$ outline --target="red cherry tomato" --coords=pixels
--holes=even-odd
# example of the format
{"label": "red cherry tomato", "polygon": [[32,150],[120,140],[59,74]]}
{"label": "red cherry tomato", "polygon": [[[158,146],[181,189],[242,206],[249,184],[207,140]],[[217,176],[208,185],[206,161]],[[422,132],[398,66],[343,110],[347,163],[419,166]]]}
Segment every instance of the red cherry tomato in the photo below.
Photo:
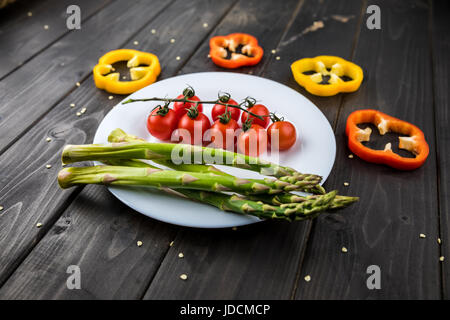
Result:
{"label": "red cherry tomato", "polygon": [[[226,111],[227,110],[231,112],[231,118],[235,120],[235,121],[239,121],[239,119],[241,111],[239,108],[227,107],[223,105],[219,104],[215,104],[212,109],[211,115],[213,119],[213,121],[216,121],[219,117],[219,116],[223,115]],[[231,99],[229,95],[223,95],[218,98],[221,102],[237,106],[238,104],[235,100]]]}
{"label": "red cherry tomato", "polygon": [[270,119],[269,114],[270,116],[269,110],[264,105],[260,104],[256,104],[251,106],[250,106],[247,110],[257,115],[262,116],[263,116],[264,121],[251,115],[246,112],[243,112],[241,118],[241,123],[245,123],[248,118],[253,120],[253,124],[257,124],[265,128],[269,125]]}
{"label": "red cherry tomato", "polygon": [[[173,108],[175,112],[178,119],[182,119],[180,118],[187,113],[187,110],[196,105],[194,104],[196,103],[188,102],[187,103],[181,102],[174,102]],[[183,94],[179,95],[176,99],[183,99],[185,98],[191,101],[200,101],[200,100],[196,95],[195,97],[195,92],[193,88],[191,87],[187,87],[189,88],[184,89]],[[197,108],[199,112],[202,112],[203,110],[202,104],[197,104]]]}
{"label": "red cherry tomato", "polygon": [[220,148],[232,151],[234,151],[234,145],[236,141],[235,132],[237,130],[240,128],[239,124],[233,119],[229,117],[228,122],[223,120],[219,119],[215,121],[211,127],[210,134],[211,132],[211,141],[216,148]]}
{"label": "red cherry tomato", "polygon": [[147,128],[151,135],[161,140],[170,140],[172,133],[177,127],[178,121],[175,112],[166,105],[165,107],[160,106],[154,109],[149,116],[147,120]]}
{"label": "red cherry tomato", "polygon": [[249,156],[256,157],[264,153],[267,149],[267,133],[265,129],[261,126],[257,124],[252,124],[250,128],[245,131],[242,131],[239,135],[237,142],[238,151],[244,154]]}
{"label": "red cherry tomato", "polygon": [[295,144],[297,136],[295,128],[293,124],[287,121],[274,121],[269,127],[267,131],[268,133],[268,139],[271,144],[275,144],[274,147],[277,148],[277,139],[278,141],[278,150],[286,150],[290,148]]}
{"label": "red cherry tomato", "polygon": [[180,142],[185,143],[199,145],[203,145],[203,136],[206,131],[211,127],[210,121],[207,116],[199,112],[192,114],[191,110],[196,109],[195,108],[191,109],[190,108],[188,113],[182,116],[178,123],[178,133],[180,137]]}

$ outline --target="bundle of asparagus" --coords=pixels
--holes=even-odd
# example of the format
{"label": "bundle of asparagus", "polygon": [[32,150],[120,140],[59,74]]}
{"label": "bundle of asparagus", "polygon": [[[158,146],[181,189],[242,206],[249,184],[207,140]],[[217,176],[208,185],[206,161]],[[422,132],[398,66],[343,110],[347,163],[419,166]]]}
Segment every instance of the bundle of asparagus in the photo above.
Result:
{"label": "bundle of asparagus", "polygon": [[[336,191],[326,193],[320,185],[321,177],[310,174],[302,174],[293,169],[228,151],[185,145],[150,143],[124,132],[120,129],[116,129],[110,135],[108,139],[111,144],[99,145],[69,145],[64,148],[62,158],[64,163],[70,163],[89,160],[99,160],[108,165],[102,166],[63,168],[58,175],[59,185],[63,188],[81,184],[130,185],[153,187],[170,193],[215,206],[222,210],[254,215],[261,218],[275,218],[291,220],[311,219],[327,209],[341,209],[353,203],[359,198],[336,195]],[[223,159],[232,159],[222,164],[248,169],[276,177],[261,179],[242,179],[228,174],[205,162],[204,153],[217,155]],[[190,159],[203,159],[202,163],[176,164],[171,161],[172,150],[175,146],[189,155]],[[306,197],[288,193],[293,190],[311,191],[317,194]],[[149,159],[170,169],[166,170],[135,159]],[[237,194],[227,194],[222,191],[231,191]]]}

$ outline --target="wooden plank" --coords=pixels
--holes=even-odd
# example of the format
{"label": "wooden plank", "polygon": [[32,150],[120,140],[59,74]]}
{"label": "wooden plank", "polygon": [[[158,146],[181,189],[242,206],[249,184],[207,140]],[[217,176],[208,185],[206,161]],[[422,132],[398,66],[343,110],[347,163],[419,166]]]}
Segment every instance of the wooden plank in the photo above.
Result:
{"label": "wooden plank", "polygon": [[[450,158],[449,160],[450,148],[449,144],[450,138],[450,132],[448,128],[450,121],[450,116],[448,109],[450,103],[449,82],[448,77],[450,49],[450,38],[448,20],[448,14],[450,11],[450,3],[442,1],[434,1],[432,9],[432,39],[434,90],[434,102],[436,126],[436,140],[437,161],[439,177],[439,194],[440,216],[441,225],[440,226],[441,237],[443,242],[441,249],[441,255],[450,260],[450,235],[449,233],[450,223]],[[449,299],[450,295],[450,268],[447,262],[443,262],[443,299]]]}
{"label": "wooden plank", "polygon": [[[3,79],[6,75],[22,65],[27,61],[58,39],[71,31],[66,27],[67,7],[74,2],[70,0],[46,0],[44,1],[31,1],[23,2],[19,1],[4,10],[0,11],[0,47],[0,79]],[[82,27],[87,20],[94,14],[113,0],[90,1],[86,0],[79,0],[76,4],[80,7],[82,16]],[[47,25],[47,30],[43,27]]]}
{"label": "wooden plank", "polygon": [[[151,5],[144,1],[133,1],[117,0],[87,21],[79,31],[70,33],[55,43],[28,63],[0,82],[0,98],[3,102],[0,106],[0,124],[2,131],[0,138],[0,154],[26,131],[31,126],[42,117],[71,90],[76,89],[76,83],[81,81],[91,73],[99,57],[106,52],[121,46],[125,41],[146,24],[171,2],[160,0],[154,0]],[[102,40],[101,35],[114,35]]]}
{"label": "wooden plank", "polygon": [[[354,61],[364,69],[365,79],[358,92],[346,95],[337,126],[337,155],[335,168],[329,179],[329,185],[338,186],[345,194],[360,195],[360,203],[339,214],[318,219],[312,237],[309,241],[296,295],[296,299],[440,299],[440,277],[438,235],[438,220],[436,168],[434,128],[434,116],[432,108],[431,65],[427,25],[429,9],[426,1],[403,2],[381,1],[369,1],[368,5],[375,4],[381,8],[382,25],[380,30],[369,30],[363,20],[360,37],[355,52]],[[344,129],[347,116],[353,111],[367,107],[379,109],[386,113],[413,123],[423,130],[432,150],[428,159],[423,167],[414,171],[402,172],[384,166],[367,163],[357,158],[349,159]],[[381,270],[381,290],[369,290],[366,283],[369,276],[366,272],[369,265],[378,265]],[[304,282],[303,277],[308,274],[312,277],[310,282]],[[346,180],[350,183],[349,188],[341,187]],[[341,247],[347,247],[348,253],[342,253]],[[418,237],[422,232],[427,238]]]}
{"label": "wooden plank", "polygon": [[[93,81],[90,76],[78,90],[74,91],[3,155],[7,175],[3,181],[12,181],[0,191],[0,200],[5,206],[0,225],[1,276],[5,279],[39,240],[37,245],[0,290],[0,297],[5,298],[35,299],[40,298],[77,299],[97,298],[104,299],[140,298],[146,289],[178,228],[142,216],[121,204],[104,187],[94,186],[86,188],[77,196],[74,190],[60,191],[55,181],[62,146],[69,143],[86,143],[92,140],[99,123],[110,109],[120,99],[108,100],[109,94],[95,88]],[[234,1],[223,1],[218,4],[208,0],[202,0],[197,2],[178,0],[129,41],[124,47],[130,47],[136,38],[140,49],[157,53],[164,70],[160,79],[174,75],[213,28],[230,9]],[[82,275],[82,290],[67,290],[66,285],[66,268],[72,264],[80,265]],[[74,101],[78,108],[85,105],[87,112],[79,119],[68,105]],[[18,164],[17,155],[31,146],[36,146],[26,154],[22,163]],[[46,191],[34,195],[29,192],[33,186],[46,186]],[[34,227],[37,220],[45,225],[39,230]],[[49,144],[44,140],[48,134],[55,139]],[[44,163],[53,163],[53,169],[45,170]],[[28,167],[27,172],[22,173],[15,168]],[[210,28],[203,28],[203,21],[209,22]],[[141,247],[135,247],[138,240],[145,244]],[[177,40],[173,45],[169,41],[172,37]],[[158,32],[150,37],[152,28]],[[65,214],[58,218],[61,211]],[[179,55],[179,61],[174,58]],[[75,201],[69,203],[76,196]]]}
{"label": "wooden plank", "polygon": [[[305,244],[309,233],[310,223],[274,223],[268,222],[240,228],[236,231],[230,230],[202,230],[182,229],[176,238],[174,245],[169,251],[144,298],[149,299],[290,299],[297,275],[298,268],[303,256]],[[280,24],[280,21],[289,21],[289,17],[295,13],[293,3],[283,9],[278,7],[279,3],[265,3],[265,7],[259,2],[241,2],[229,16],[233,18],[233,12],[247,12],[236,21],[244,21],[241,29],[250,29],[265,43],[266,57],[271,60],[267,70],[259,69],[254,73],[269,74],[272,79],[287,84],[303,93],[301,88],[292,84],[289,66],[295,59],[318,54],[324,45],[335,53],[344,56],[350,55],[354,33],[361,4],[347,1],[331,1],[323,4],[319,1],[305,1],[283,40],[280,32],[272,34],[263,28],[252,28],[254,22],[257,26],[260,21],[265,21],[266,25]],[[301,33],[315,21],[326,18],[325,28],[297,38],[279,48],[279,61],[269,52],[281,43]],[[338,106],[341,98],[334,97],[325,102],[321,100],[314,101],[325,110],[333,105]],[[218,28],[221,33],[227,33],[234,30],[234,25],[228,23],[228,16]],[[346,23],[342,23],[330,18],[334,14],[355,16]],[[204,54],[199,54],[186,68],[190,70],[203,59]],[[188,275],[188,281],[180,281],[179,275],[184,273]],[[179,251],[185,255],[183,259],[178,258]],[[275,17],[272,12],[279,12]]]}

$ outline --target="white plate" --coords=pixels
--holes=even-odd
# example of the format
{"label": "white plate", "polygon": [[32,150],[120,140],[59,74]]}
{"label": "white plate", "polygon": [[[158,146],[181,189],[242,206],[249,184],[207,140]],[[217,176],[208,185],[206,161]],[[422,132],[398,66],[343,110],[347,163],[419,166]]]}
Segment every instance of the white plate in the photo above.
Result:
{"label": "white plate", "polygon": [[[198,97],[203,100],[215,100],[219,90],[229,92],[234,100],[239,101],[248,96],[252,96],[271,110],[283,116],[295,125],[298,135],[296,144],[289,150],[280,154],[278,162],[283,165],[292,167],[301,172],[313,173],[323,176],[323,182],[328,176],[334,163],[336,148],[335,138],[331,127],[326,118],[316,106],[299,93],[277,82],[251,75],[221,72],[205,72],[178,76],[157,82],[140,90],[126,98],[177,97],[188,84],[194,88]],[[145,188],[110,187],[109,190],[120,200],[138,212],[161,221],[183,226],[209,228],[217,228],[239,226],[261,221],[255,217],[224,212],[211,206],[179,198]],[[138,102],[131,104],[123,105],[119,104],[108,113],[99,126],[94,139],[94,143],[105,143],[110,132],[118,127],[126,132],[146,139],[150,141],[158,141],[147,132],[146,125],[148,114],[159,102]],[[246,178],[258,178],[257,173],[230,167],[218,166],[223,170],[234,175]],[[204,105],[204,113],[209,116],[212,105]]]}

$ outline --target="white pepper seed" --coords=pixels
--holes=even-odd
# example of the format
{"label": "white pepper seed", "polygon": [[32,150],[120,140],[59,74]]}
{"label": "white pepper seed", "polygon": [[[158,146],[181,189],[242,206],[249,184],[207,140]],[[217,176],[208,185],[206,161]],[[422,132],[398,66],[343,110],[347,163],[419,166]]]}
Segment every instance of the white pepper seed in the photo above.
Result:
{"label": "white pepper seed", "polygon": [[186,274],[181,274],[180,277],[181,280],[187,280],[187,278],[188,278]]}
{"label": "white pepper seed", "polygon": [[304,277],[304,280],[307,282],[311,281],[311,279],[310,275],[308,275]]}

